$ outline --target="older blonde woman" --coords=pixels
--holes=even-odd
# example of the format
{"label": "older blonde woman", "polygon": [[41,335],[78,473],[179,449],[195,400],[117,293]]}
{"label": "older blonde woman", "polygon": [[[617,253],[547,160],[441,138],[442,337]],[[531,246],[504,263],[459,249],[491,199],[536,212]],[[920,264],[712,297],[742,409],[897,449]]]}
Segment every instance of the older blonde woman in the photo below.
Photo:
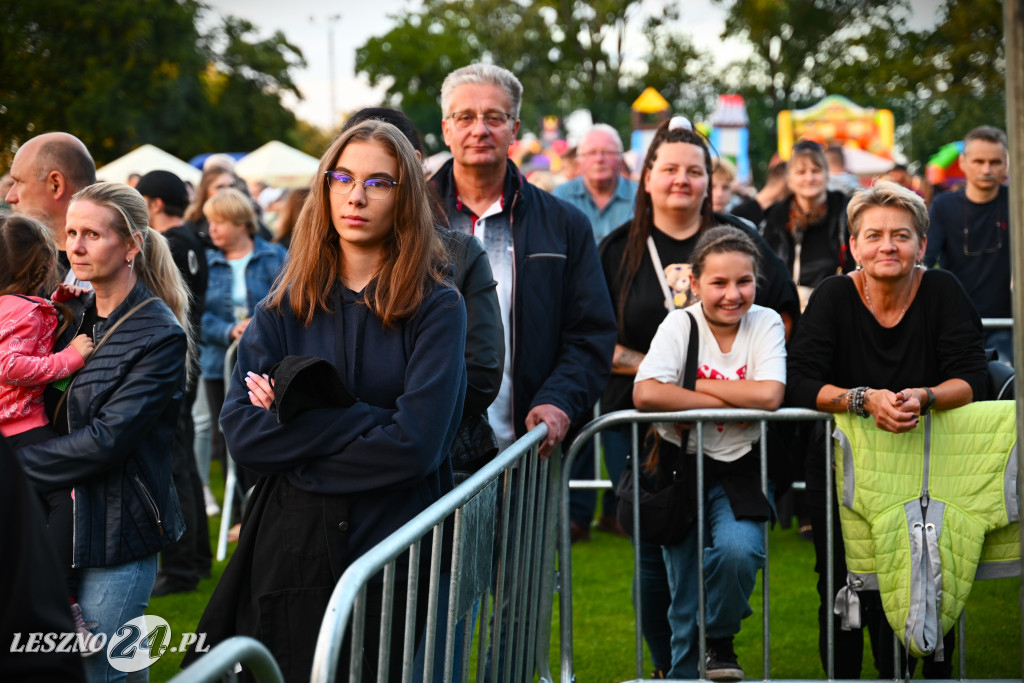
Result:
{"label": "older blonde woman", "polygon": [[[952,409],[986,397],[988,386],[980,318],[958,280],[948,272],[920,267],[927,242],[928,212],[921,197],[892,182],[882,182],[855,195],[848,206],[850,252],[858,265],[854,273],[826,278],[815,291],[791,341],[788,363],[787,404],[830,412],[850,412],[873,419],[878,428],[895,433],[911,431],[926,411]],[[820,635],[819,641],[823,665],[827,661],[825,613],[826,560],[825,475],[821,450],[811,448],[806,465],[808,495],[817,557]],[[860,674],[863,640],[860,631],[842,631],[837,623],[835,631],[835,678],[857,678]],[[834,533],[834,585],[844,584],[846,572],[841,534]],[[950,678],[949,657],[945,663],[925,663],[924,675]],[[875,642],[887,646],[893,639],[878,607],[876,622],[867,624],[884,632]],[[892,655],[875,652],[875,660],[882,678],[892,676]]]}
{"label": "older blonde woman", "polygon": [[[225,448],[217,419],[224,401],[224,365],[225,353],[232,342],[240,337],[248,325],[256,306],[269,292],[284,261],[286,252],[280,245],[269,243],[257,236],[257,217],[249,199],[237,189],[226,188],[206,200],[203,210],[209,224],[209,236],[215,248],[206,250],[209,278],[201,329],[200,364],[206,398],[212,417],[212,456],[224,463]],[[255,477],[240,469],[239,479],[245,489],[255,483]]]}

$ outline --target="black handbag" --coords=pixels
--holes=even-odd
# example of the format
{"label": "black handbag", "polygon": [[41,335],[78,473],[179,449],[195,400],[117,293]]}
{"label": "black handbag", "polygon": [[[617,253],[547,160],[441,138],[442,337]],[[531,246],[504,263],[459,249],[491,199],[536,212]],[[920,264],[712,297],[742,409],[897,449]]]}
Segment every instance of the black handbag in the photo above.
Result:
{"label": "black handbag", "polygon": [[[657,445],[659,452],[657,477],[649,477],[641,470],[638,479],[634,479],[632,457],[627,458],[627,465],[616,486],[617,504],[616,516],[623,530],[632,537],[634,530],[634,496],[639,497],[640,523],[640,541],[662,545],[673,545],[681,542],[697,517],[696,482],[696,459],[686,454],[685,450],[688,439],[688,430],[681,433],[681,447],[662,441]],[[684,376],[683,387],[691,390],[695,388],[699,341],[696,319],[687,311],[691,321]],[[648,438],[657,438],[655,433]]]}
{"label": "black handbag", "polygon": [[986,349],[986,357],[990,383],[990,400],[1014,400],[1015,396],[1014,390],[1015,372],[1014,367],[997,359],[996,349]]}

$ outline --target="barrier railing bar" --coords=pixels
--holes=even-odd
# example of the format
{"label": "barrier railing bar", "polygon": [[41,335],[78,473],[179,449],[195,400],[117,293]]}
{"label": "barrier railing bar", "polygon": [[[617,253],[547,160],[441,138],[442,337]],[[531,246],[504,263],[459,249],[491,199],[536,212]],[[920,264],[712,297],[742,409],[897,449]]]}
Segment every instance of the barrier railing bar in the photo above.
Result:
{"label": "barrier railing bar", "polygon": [[492,652],[490,674],[490,683],[494,683],[500,664],[497,660],[499,656],[502,637],[502,630],[501,626],[504,612],[504,606],[501,598],[504,594],[506,579],[505,569],[508,558],[510,544],[508,536],[510,527],[510,499],[512,488],[512,476],[518,476],[518,472],[507,471],[504,476],[503,491],[500,508],[501,520],[501,533],[496,540],[499,546],[496,580],[495,584],[493,612],[491,621],[493,626],[490,630],[490,651]]}
{"label": "barrier railing bar", "polygon": [[[640,595],[641,585],[641,553],[634,550],[633,556],[634,562],[634,574],[633,589],[636,619],[635,629],[636,643],[636,672],[637,678],[643,678],[643,640],[642,629],[643,619],[642,600]],[[639,478],[639,460],[640,446],[638,425],[634,422],[631,426],[632,453],[631,462],[633,480],[638,486]],[[633,530],[632,538],[634,543],[640,543],[640,530],[639,497],[635,496],[632,502],[633,510]]]}
{"label": "barrier railing bar", "polygon": [[[540,533],[531,534],[529,540],[531,546],[528,567],[531,575],[528,584],[526,613],[523,627],[526,633],[526,661],[532,669],[538,652],[538,619],[539,589],[542,568],[543,544],[551,539],[547,533],[547,525],[543,523],[545,519],[547,487],[546,478],[540,475],[545,463],[539,461],[532,464],[533,482],[530,493],[535,497],[531,515],[532,521],[528,528],[539,529]],[[553,457],[561,457],[557,451]]]}
{"label": "barrier railing bar", "polygon": [[544,525],[545,533],[541,548],[541,575],[538,583],[541,596],[546,598],[537,601],[538,609],[537,650],[536,659],[540,683],[553,683],[550,659],[551,628],[554,609],[554,594],[561,590],[556,566],[558,533],[560,526],[558,516],[558,502],[561,491],[559,486],[562,455],[560,448],[557,454],[540,463],[542,470],[541,480],[544,484],[544,509],[542,518]]}
{"label": "barrier railing bar", "polygon": [[[492,651],[492,659],[497,656],[501,662],[500,670],[504,673],[500,680],[504,681],[515,680],[508,677],[515,671],[512,655],[516,649],[517,643],[515,625],[513,618],[517,611],[520,595],[519,586],[521,574],[520,569],[521,552],[523,543],[523,536],[521,532],[523,520],[523,498],[525,491],[527,468],[521,462],[516,472],[517,487],[513,496],[515,520],[511,540],[512,555],[510,563],[512,567],[509,596],[510,608],[503,617],[503,623],[508,634],[508,642],[503,651],[499,648]],[[498,596],[505,596],[500,591]]]}
{"label": "barrier railing bar", "polygon": [[[361,655],[364,637],[366,606],[366,587],[363,583],[356,597],[354,609],[355,618],[351,641],[349,683],[361,683],[362,675],[362,659]],[[333,659],[336,668],[337,656]]]}
{"label": "barrier railing bar", "polygon": [[[451,572],[449,576],[449,603],[446,610],[447,616],[445,634],[445,653],[443,677],[444,683],[452,683],[454,660],[452,648],[459,616],[456,612],[456,605],[457,577],[461,576],[462,558],[462,544],[454,542],[451,561]],[[424,662],[424,672],[433,672],[436,635],[435,629],[430,627],[432,615],[436,613],[439,608],[437,604],[437,590],[435,590],[435,560],[437,567],[438,583],[440,578],[440,542],[443,537],[443,525],[437,525],[434,530],[435,549],[432,556],[430,605],[428,609]],[[463,509],[457,509],[454,514],[453,527],[453,538],[458,540],[463,524]]]}
{"label": "barrier railing bar", "polygon": [[475,625],[478,630],[477,647],[477,670],[476,681],[485,681],[486,654],[489,637],[488,634],[488,628],[486,615],[492,613],[488,606],[492,599],[490,595],[485,594],[481,599],[480,617]]}
{"label": "barrier railing bar", "polygon": [[[770,600],[769,581],[770,577],[769,564],[769,525],[765,524],[763,528],[763,541],[765,562],[762,571],[762,627],[763,631],[762,644],[763,666],[763,676],[766,680],[770,679],[770,651],[771,647],[770,622]],[[768,493],[767,432],[767,425],[766,421],[760,421],[760,443],[761,483],[762,491],[766,497]]]}
{"label": "barrier railing bar", "polygon": [[283,683],[284,679],[280,668],[269,649],[259,641],[247,636],[234,636],[223,641],[184,670],[173,677],[169,683],[213,683],[233,674],[239,663],[246,665],[258,683]]}
{"label": "barrier railing bar", "polygon": [[[705,494],[704,487],[704,457],[696,457],[697,497],[697,553],[698,583],[698,670],[700,679],[706,680],[706,645],[705,640],[706,632],[705,587],[704,564],[704,529],[706,512],[703,503]],[[697,454],[704,454],[704,422],[697,422]],[[685,454],[686,444],[682,444],[682,448]]]}
{"label": "barrier railing bar", "polygon": [[[390,649],[392,622],[392,612],[394,604],[394,576],[396,569],[395,561],[391,560],[384,568],[382,600],[380,605],[381,615],[377,668],[377,683],[386,683],[388,679],[388,674],[390,659]],[[407,589],[407,596],[412,587],[410,585]]]}
{"label": "barrier railing bar", "polygon": [[966,628],[965,624],[966,606],[965,609],[962,611],[958,620],[958,639],[959,655],[958,666],[960,679],[966,679]]}
{"label": "barrier railing bar", "polygon": [[[441,553],[443,538],[443,525],[435,525],[432,532],[431,561],[430,567],[426,621],[428,625],[436,623],[436,617],[438,609],[438,590],[441,571],[440,567],[441,561]],[[424,672],[433,671],[435,654],[436,639],[437,635],[435,629],[427,627],[425,636],[424,655]],[[412,601],[407,600],[407,605]],[[414,584],[410,583],[410,588]]]}
{"label": "barrier railing bar", "polygon": [[[336,680],[338,657],[346,627],[351,623],[353,627],[353,644],[356,644],[356,632],[364,617],[355,611],[356,595],[365,591],[365,584],[388,562],[407,550],[435,526],[443,521],[454,509],[463,505],[494,481],[515,462],[524,458],[547,437],[547,426],[542,423],[497,456],[480,470],[379,543],[372,554],[361,556],[349,566],[336,586],[329,601],[318,637],[314,658],[311,681],[332,683]],[[361,637],[357,647],[362,647]],[[357,677],[353,683],[360,683]]]}
{"label": "barrier railing bar", "polygon": [[829,681],[835,678],[835,659],[834,646],[835,640],[834,605],[835,588],[833,579],[834,565],[834,542],[831,534],[834,529],[833,508],[833,501],[834,489],[832,464],[833,460],[831,431],[830,424],[826,426],[825,440],[826,444],[825,489],[826,545],[826,611],[825,618],[827,637],[827,661],[826,674]]}

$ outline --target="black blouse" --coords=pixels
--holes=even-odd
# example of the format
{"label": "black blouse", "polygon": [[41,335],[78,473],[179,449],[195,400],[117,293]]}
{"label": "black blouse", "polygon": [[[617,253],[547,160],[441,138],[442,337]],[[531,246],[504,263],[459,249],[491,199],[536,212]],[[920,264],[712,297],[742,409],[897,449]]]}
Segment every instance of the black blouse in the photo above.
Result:
{"label": "black blouse", "polygon": [[820,389],[827,383],[847,389],[860,386],[897,391],[910,387],[931,387],[953,378],[963,379],[972,387],[974,401],[988,399],[988,376],[983,344],[983,328],[978,314],[959,281],[947,271],[929,269],[924,272],[918,293],[899,323],[891,328],[882,327],[862,302],[853,280],[845,275],[828,277],[815,290],[791,340],[787,365],[786,405],[815,409]]}

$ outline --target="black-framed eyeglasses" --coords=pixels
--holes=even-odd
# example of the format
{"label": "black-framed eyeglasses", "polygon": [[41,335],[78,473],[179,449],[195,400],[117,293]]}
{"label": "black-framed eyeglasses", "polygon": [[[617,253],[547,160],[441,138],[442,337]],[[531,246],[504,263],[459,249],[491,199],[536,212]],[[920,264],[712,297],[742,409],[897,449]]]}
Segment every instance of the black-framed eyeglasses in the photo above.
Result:
{"label": "black-framed eyeglasses", "polygon": [[481,114],[467,110],[463,111],[454,112],[448,115],[457,129],[466,129],[474,125],[479,119],[483,119],[486,126],[492,129],[500,129],[507,125],[510,120],[514,120],[515,116],[510,113],[498,111],[488,111]]}
{"label": "black-framed eyeglasses", "polygon": [[365,195],[369,199],[382,200],[388,197],[393,187],[400,184],[395,181],[384,178],[371,178],[361,181],[348,174],[338,171],[325,171],[330,192],[340,195],[349,195],[357,183],[363,186]]}

